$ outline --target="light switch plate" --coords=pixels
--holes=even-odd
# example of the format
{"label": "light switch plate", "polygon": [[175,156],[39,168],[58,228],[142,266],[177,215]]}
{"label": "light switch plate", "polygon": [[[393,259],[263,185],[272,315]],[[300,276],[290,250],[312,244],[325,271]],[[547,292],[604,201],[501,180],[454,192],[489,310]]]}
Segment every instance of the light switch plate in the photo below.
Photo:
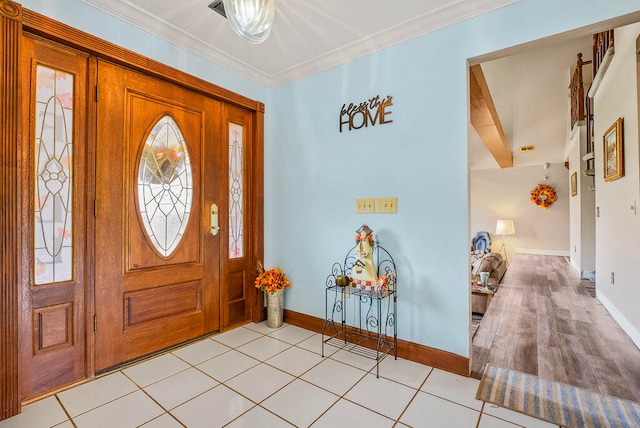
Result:
{"label": "light switch plate", "polygon": [[376,213],[397,213],[397,197],[387,197],[383,198],[376,198]]}
{"label": "light switch plate", "polygon": [[356,198],[356,214],[367,214],[375,212],[375,198]]}

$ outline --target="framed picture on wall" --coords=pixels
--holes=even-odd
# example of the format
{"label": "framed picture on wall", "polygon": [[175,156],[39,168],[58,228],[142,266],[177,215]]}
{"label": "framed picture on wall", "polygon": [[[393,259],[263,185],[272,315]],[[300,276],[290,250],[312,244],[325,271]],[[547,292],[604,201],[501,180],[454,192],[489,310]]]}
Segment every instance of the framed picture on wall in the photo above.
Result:
{"label": "framed picture on wall", "polygon": [[571,176],[571,194],[572,196],[576,196],[577,194],[577,172],[574,172]]}
{"label": "framed picture on wall", "polygon": [[618,179],[624,176],[624,157],[623,126],[623,118],[619,118],[605,133],[603,137],[604,178],[606,182]]}

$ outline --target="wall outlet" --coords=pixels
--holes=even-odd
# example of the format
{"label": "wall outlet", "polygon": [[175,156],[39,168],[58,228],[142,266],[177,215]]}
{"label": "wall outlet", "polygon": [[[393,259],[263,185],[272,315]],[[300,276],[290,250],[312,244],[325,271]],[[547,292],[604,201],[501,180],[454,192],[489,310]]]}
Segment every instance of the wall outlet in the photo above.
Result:
{"label": "wall outlet", "polygon": [[376,198],[376,213],[397,213],[397,197],[387,197],[385,198]]}
{"label": "wall outlet", "polygon": [[375,198],[356,198],[356,214],[366,214],[375,212]]}
{"label": "wall outlet", "polygon": [[611,272],[611,276],[610,279],[611,285],[614,285],[615,280],[614,273],[615,272]]}

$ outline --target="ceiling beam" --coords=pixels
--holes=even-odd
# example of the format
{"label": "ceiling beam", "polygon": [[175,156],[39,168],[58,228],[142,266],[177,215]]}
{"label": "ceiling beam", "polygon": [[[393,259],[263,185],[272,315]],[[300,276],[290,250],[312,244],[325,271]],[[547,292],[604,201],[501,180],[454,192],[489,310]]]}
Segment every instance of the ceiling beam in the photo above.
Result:
{"label": "ceiling beam", "polygon": [[480,65],[470,66],[470,122],[493,157],[501,168],[506,168],[513,167],[513,156],[494,104],[486,81]]}

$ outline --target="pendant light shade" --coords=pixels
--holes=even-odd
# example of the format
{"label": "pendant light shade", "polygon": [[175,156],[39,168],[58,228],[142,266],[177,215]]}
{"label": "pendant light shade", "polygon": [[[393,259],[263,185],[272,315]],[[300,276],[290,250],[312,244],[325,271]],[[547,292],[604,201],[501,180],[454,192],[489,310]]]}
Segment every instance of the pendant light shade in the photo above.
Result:
{"label": "pendant light shade", "polygon": [[223,0],[224,8],[227,18],[232,29],[241,37],[248,42],[254,44],[259,44],[265,41],[270,35],[275,12],[275,0]]}

